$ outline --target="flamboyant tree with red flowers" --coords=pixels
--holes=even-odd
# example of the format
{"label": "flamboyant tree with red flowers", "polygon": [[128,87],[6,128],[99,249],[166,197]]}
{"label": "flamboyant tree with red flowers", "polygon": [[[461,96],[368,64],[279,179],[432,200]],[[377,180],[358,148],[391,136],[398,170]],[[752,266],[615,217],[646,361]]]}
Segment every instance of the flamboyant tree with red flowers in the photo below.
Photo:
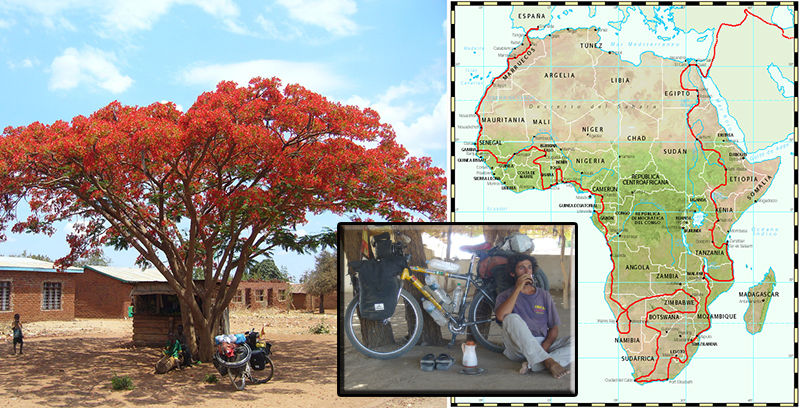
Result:
{"label": "flamboyant tree with red flowers", "polygon": [[[210,359],[220,317],[234,295],[248,261],[278,248],[301,252],[335,244],[335,231],[327,230],[315,235],[298,235],[296,225],[305,223],[307,215],[329,212],[357,217],[372,216],[394,221],[420,218],[438,221],[445,219],[444,170],[431,166],[431,159],[411,157],[396,141],[390,125],[382,124],[376,111],[335,103],[298,85],[283,86],[279,80],[255,78],[245,87],[222,81],[215,91],[202,94],[185,114],[172,103],[155,103],[147,107],[125,106],[115,101],[88,117],[81,116],[47,125],[36,122],[27,126],[6,128],[0,140],[0,232],[11,226],[13,232],[52,233],[56,221],[81,219],[75,232],[67,237],[71,252],[56,263],[64,267],[104,245],[133,248],[163,274],[179,298],[191,344],[197,333],[200,343],[191,345],[203,360]],[[26,200],[33,214],[25,220],[16,220],[16,206]],[[193,272],[200,271],[205,280],[193,281]]]}

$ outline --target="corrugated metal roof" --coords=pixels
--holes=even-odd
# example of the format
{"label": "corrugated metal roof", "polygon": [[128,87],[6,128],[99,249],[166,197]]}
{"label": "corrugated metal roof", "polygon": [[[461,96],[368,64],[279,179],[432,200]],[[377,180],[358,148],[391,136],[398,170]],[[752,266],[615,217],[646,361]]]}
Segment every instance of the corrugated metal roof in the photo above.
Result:
{"label": "corrugated metal roof", "polygon": [[95,266],[86,266],[86,268],[121,281],[127,283],[150,282],[166,282],[166,279],[157,269],[153,268],[143,270],[139,268],[123,267]]}
{"label": "corrugated metal roof", "polygon": [[[0,257],[0,270],[5,271],[23,271],[46,272],[58,272],[54,267],[52,262],[42,261],[29,258],[7,257]],[[71,267],[65,270],[70,273],[81,273],[83,272],[82,268]]]}

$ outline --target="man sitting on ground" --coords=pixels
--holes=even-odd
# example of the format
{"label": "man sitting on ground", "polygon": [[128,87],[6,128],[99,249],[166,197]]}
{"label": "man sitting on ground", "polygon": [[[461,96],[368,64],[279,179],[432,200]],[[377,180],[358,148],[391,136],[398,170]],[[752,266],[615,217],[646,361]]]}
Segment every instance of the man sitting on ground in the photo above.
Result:
{"label": "man sitting on ground", "polygon": [[508,262],[515,267],[509,274],[516,282],[515,286],[499,294],[497,298],[495,313],[498,321],[502,322],[505,349],[504,354],[513,361],[523,361],[520,373],[524,374],[530,371],[541,371],[547,369],[556,378],[561,378],[570,373],[565,367],[573,361],[571,336],[558,339],[558,326],[560,322],[553,299],[547,291],[534,287],[532,273],[539,265],[534,257],[519,255]]}
{"label": "man sitting on ground", "polygon": [[178,358],[180,353],[182,349],[180,343],[175,339],[175,335],[171,332],[168,332],[168,340],[166,349],[164,350],[164,354],[173,357]]}
{"label": "man sitting on ground", "polygon": [[182,356],[180,343],[175,338],[174,333],[170,332],[168,334],[168,340],[166,349],[162,351],[162,356],[156,365],[156,374],[163,374],[175,368],[181,368],[181,356]]}
{"label": "man sitting on ground", "polygon": [[192,357],[190,351],[187,346],[186,336],[183,332],[183,327],[180,323],[176,328],[175,340],[179,342],[182,352],[183,356],[183,360],[182,362],[183,366],[191,366],[193,361],[192,362]]}

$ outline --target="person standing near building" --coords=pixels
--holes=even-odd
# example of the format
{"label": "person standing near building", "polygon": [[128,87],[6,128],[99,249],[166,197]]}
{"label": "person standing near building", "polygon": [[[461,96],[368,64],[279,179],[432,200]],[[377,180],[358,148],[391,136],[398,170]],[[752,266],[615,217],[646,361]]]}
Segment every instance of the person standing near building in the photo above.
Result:
{"label": "person standing near building", "polygon": [[20,348],[20,355],[24,354],[23,353],[23,341],[22,326],[20,322],[20,315],[15,313],[14,317],[14,321],[12,325],[13,341],[13,353],[16,354],[16,346],[19,342]]}

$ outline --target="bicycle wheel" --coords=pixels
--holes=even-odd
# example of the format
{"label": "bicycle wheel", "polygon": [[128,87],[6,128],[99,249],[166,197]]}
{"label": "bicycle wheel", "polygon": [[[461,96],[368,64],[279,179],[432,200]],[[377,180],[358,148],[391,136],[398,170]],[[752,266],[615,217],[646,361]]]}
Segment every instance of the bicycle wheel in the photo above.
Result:
{"label": "bicycle wheel", "polygon": [[495,305],[494,300],[484,295],[482,292],[478,291],[471,302],[468,314],[470,322],[482,322],[470,326],[471,332],[476,341],[482,346],[488,350],[499,353],[504,351],[504,345],[502,337],[502,326],[497,322],[494,311]]}
{"label": "bicycle wheel", "polygon": [[246,384],[246,380],[249,375],[249,363],[244,369],[228,370],[228,374],[230,379],[237,390],[241,391],[245,389]]}
{"label": "bicycle wheel", "polygon": [[265,375],[266,373],[266,377],[253,381],[255,382],[260,383],[259,384],[268,382],[273,376],[274,372],[274,365],[271,359],[267,355],[266,360],[265,367],[262,371]]}
{"label": "bicycle wheel", "polygon": [[222,373],[226,371],[231,381],[238,391],[245,388],[247,378],[250,377],[250,367],[249,362],[252,353],[250,347],[245,343],[236,347],[233,356],[229,358],[224,357],[218,353],[214,353],[214,362],[216,367],[224,367],[226,370],[218,370]]}
{"label": "bicycle wheel", "polygon": [[354,298],[347,307],[344,318],[345,333],[351,344],[360,352],[369,357],[379,359],[390,359],[398,357],[410,350],[417,342],[421,334],[423,323],[422,310],[417,302],[406,290],[402,289],[394,314],[389,318],[382,320],[375,320],[359,319],[357,311],[359,301],[358,297]]}

